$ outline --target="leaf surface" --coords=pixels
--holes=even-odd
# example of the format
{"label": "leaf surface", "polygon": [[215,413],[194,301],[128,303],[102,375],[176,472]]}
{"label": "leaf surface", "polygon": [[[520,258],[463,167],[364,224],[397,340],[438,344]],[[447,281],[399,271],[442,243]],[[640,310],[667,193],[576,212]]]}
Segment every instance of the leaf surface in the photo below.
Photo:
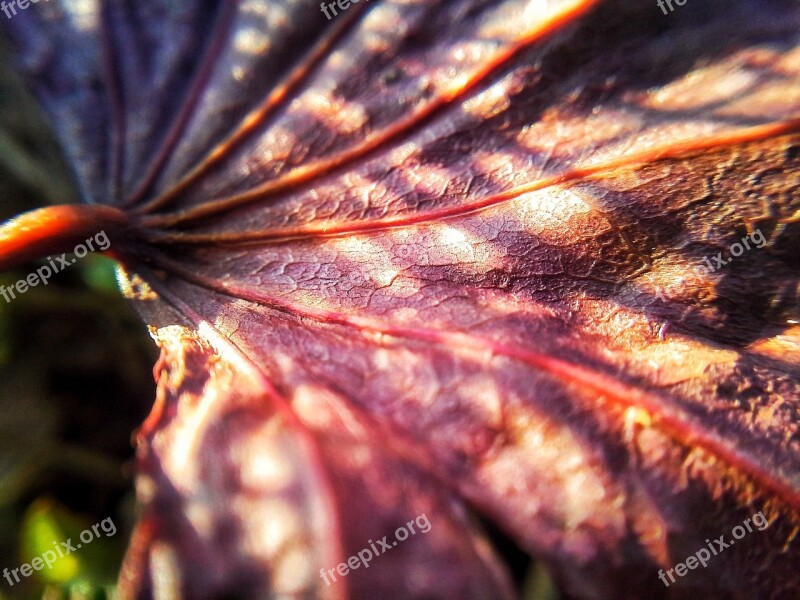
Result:
{"label": "leaf surface", "polygon": [[[156,406],[137,435],[141,516],[121,579],[126,595],[166,597],[177,587],[187,597],[294,595],[327,598],[515,598],[510,575],[474,518],[480,515],[550,567],[565,590],[576,598],[795,598],[800,591],[795,533],[800,522],[800,338],[797,270],[800,152],[800,7],[791,1],[690,2],[665,16],[655,5],[588,1],[360,2],[328,21],[315,2],[53,2],[9,21],[8,31],[73,163],[86,202],[115,205],[113,251],[126,267],[125,288],[161,345]],[[666,587],[657,576],[761,511],[770,522]],[[331,584],[319,575],[421,515],[432,525]]]}

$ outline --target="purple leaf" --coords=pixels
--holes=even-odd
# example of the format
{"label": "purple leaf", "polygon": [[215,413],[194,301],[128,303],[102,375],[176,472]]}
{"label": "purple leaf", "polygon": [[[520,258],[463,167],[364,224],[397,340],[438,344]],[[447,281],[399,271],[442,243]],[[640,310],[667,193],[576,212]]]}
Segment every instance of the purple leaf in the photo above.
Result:
{"label": "purple leaf", "polygon": [[[795,598],[800,592],[796,531],[800,523],[800,338],[797,270],[800,154],[800,8],[794,1],[688,2],[671,10],[618,0],[357,2],[328,21],[317,2],[52,2],[33,6],[4,24],[69,156],[89,208],[46,209],[0,229],[0,265],[68,246],[87,231],[106,227],[124,271],[123,286],[161,348],[156,407],[137,435],[139,520],[121,578],[123,597],[515,598],[511,573],[477,521],[479,515],[548,566],[567,595],[578,598]],[[383,538],[397,544],[342,574],[336,567]],[[706,567],[688,558],[714,548]]]}

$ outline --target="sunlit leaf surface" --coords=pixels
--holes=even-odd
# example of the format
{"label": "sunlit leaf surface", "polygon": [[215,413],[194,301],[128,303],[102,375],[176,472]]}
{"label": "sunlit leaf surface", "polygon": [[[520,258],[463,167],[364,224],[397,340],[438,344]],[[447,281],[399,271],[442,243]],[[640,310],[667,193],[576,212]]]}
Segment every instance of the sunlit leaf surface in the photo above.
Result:
{"label": "sunlit leaf surface", "polygon": [[[800,306],[798,299],[800,132],[800,7],[795,0],[690,1],[666,14],[655,3],[612,1],[378,1],[357,3],[328,21],[316,1],[53,1],[37,4],[3,25],[74,166],[86,202],[117,207],[58,213],[68,225],[41,227],[44,241],[11,225],[0,259],[22,238],[39,250],[107,226],[125,292],[146,320],[163,354],[154,371],[159,385],[154,410],[137,434],[140,517],[120,581],[129,597],[517,598],[509,570],[475,518],[478,514],[550,568],[562,590],[574,598],[797,598],[800,590],[796,534],[800,507]],[[658,576],[759,512],[769,522],[666,586]],[[424,513],[432,525],[332,583],[321,575]]]}

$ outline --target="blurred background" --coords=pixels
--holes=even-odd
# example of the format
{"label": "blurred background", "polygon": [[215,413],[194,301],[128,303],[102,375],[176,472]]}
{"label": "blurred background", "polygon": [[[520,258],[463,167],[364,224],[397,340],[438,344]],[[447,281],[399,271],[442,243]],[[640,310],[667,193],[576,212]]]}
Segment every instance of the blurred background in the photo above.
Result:
{"label": "blurred background", "polygon": [[[12,570],[70,538],[75,546],[82,531],[110,517],[117,531],[111,536],[109,524],[88,544],[56,561],[51,569],[43,568],[11,586],[5,577],[0,578],[0,599],[110,598],[134,517],[132,430],[145,418],[154,397],[152,366],[158,352],[140,320],[117,290],[114,264],[106,258],[90,255],[9,303],[0,296],[0,544],[0,569]],[[76,201],[76,195],[57,145],[35,103],[11,69],[8,54],[0,50],[0,222],[22,212],[45,205]],[[0,274],[0,284],[8,286],[29,274],[29,268]]]}

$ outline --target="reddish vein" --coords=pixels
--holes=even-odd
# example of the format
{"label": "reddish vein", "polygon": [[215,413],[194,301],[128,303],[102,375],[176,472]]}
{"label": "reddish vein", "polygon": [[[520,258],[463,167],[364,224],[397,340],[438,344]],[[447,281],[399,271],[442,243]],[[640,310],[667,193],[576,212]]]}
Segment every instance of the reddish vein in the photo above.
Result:
{"label": "reddish vein", "polygon": [[632,385],[618,381],[596,370],[513,344],[505,344],[470,333],[452,332],[437,329],[398,326],[375,319],[302,305],[274,297],[252,289],[213,279],[194,273],[165,257],[154,259],[158,266],[196,285],[231,297],[248,301],[297,317],[329,325],[336,325],[443,346],[455,352],[480,351],[513,359],[546,372],[570,384],[574,384],[600,397],[606,398],[624,408],[632,407],[645,410],[661,428],[687,447],[700,447],[750,476],[795,508],[800,509],[800,491],[762,467],[757,457],[753,457],[705,427],[683,409],[667,404],[664,399]]}
{"label": "reddish vein", "polygon": [[[178,297],[152,279],[159,295],[188,320],[199,334],[207,340],[217,354],[224,357],[236,367],[238,373],[257,385],[262,392],[264,399],[270,401],[277,411],[292,427],[309,460],[309,467],[315,481],[325,493],[325,505],[332,515],[323,521],[327,525],[323,546],[329,550],[329,556],[325,557],[328,564],[337,564],[344,558],[344,549],[342,543],[341,518],[335,501],[336,495],[316,439],[314,435],[296,414],[291,404],[276,387],[268,375],[230,340],[223,335],[211,324]],[[341,598],[347,598],[346,587]]]}
{"label": "reddish vein", "polygon": [[230,0],[224,3],[217,21],[212,39],[205,52],[192,84],[180,109],[158,151],[143,175],[142,179],[122,205],[129,206],[141,200],[160,173],[192,116],[215,65],[215,61],[222,49],[228,37],[238,4],[238,0]]}
{"label": "reddish vein", "polygon": [[[177,183],[159,196],[136,208],[136,212],[142,214],[151,212],[168,204],[189,187],[200,177],[220,161],[239,144],[258,129],[279,110],[328,54],[331,49],[343,36],[366,8],[366,3],[350,11],[303,56],[299,65],[289,72],[285,80],[275,87],[264,101],[246,116],[238,127],[225,139],[219,143],[187,174]],[[147,190],[141,189],[141,193]]]}
{"label": "reddish vein", "polygon": [[[270,229],[246,232],[210,233],[195,234],[179,232],[153,233],[149,239],[154,243],[203,244],[232,244],[256,242],[273,243],[316,237],[334,237],[403,227],[437,221],[461,216],[493,207],[515,199],[522,195],[557,185],[604,177],[614,170],[638,164],[646,164],[657,160],[672,159],[702,150],[751,142],[787,134],[800,129],[800,118],[779,123],[756,126],[734,132],[646,150],[613,160],[548,177],[467,203],[416,214],[345,223],[301,226],[292,228]],[[146,217],[141,221],[148,226],[154,226],[157,221]]]}
{"label": "reddish vein", "polygon": [[149,222],[155,226],[168,226],[224,212],[309,182],[319,177],[362,158],[370,153],[408,133],[439,111],[454,103],[473,90],[490,75],[516,55],[560,28],[573,23],[575,19],[592,7],[599,0],[577,0],[566,8],[542,22],[517,40],[501,49],[491,58],[474,70],[462,84],[449,87],[429,102],[422,104],[407,117],[369,136],[361,143],[336,155],[296,167],[284,176],[248,191],[205,203],[195,207],[169,214],[150,217]]}

